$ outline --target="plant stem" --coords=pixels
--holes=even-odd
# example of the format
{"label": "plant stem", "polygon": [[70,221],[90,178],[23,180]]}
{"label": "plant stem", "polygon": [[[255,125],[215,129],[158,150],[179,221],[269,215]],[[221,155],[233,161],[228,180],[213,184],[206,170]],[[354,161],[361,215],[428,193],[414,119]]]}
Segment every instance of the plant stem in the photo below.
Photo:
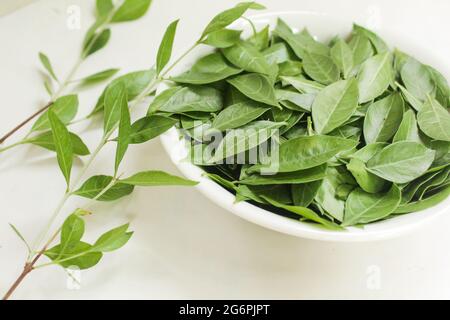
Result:
{"label": "plant stem", "polygon": [[[8,291],[3,298],[3,300],[9,299],[13,293],[29,273],[36,269],[56,264],[76,258],[88,253],[89,252],[81,253],[78,255],[68,258],[57,261],[55,261],[37,266],[35,265],[45,252],[53,241],[54,241],[61,231],[60,227],[45,245],[42,250],[40,250],[36,256],[32,261],[26,263],[23,271],[16,280]],[[117,179],[113,179],[99,194],[90,201],[88,207],[102,196],[108,191],[117,183]]]}
{"label": "plant stem", "polygon": [[31,264],[27,263],[25,266],[23,271],[16,280],[5,295],[3,296],[2,300],[8,300],[11,296],[13,293],[22,282],[29,273],[33,270],[33,266]]}
{"label": "plant stem", "polygon": [[20,145],[26,144],[29,141],[26,139],[24,139],[16,143],[10,145],[3,148],[0,148],[0,153],[2,153],[6,151],[14,148]]}
{"label": "plant stem", "polygon": [[45,245],[41,251],[36,255],[32,261],[28,262],[26,262],[24,268],[22,272],[7,292],[2,299],[3,300],[8,300],[17,288],[20,285],[27,275],[35,269],[35,265],[45,252],[50,244],[51,244],[58,235],[60,231],[60,228],[50,239]]}
{"label": "plant stem", "polygon": [[0,144],[2,144],[10,137],[16,132],[19,130],[29,122],[36,117],[47,110],[53,103],[53,101],[50,101],[43,107],[26,119],[10,131],[7,133],[1,138],[0,139]]}
{"label": "plant stem", "polygon": [[73,79],[85,58],[87,57],[87,53],[92,47],[101,33],[108,25],[113,17],[113,13],[111,13],[109,17],[105,20],[103,24],[99,26],[99,30],[94,36],[86,48],[83,50],[81,55],[70,71],[68,75],[65,79],[59,86],[58,90],[52,96],[49,102],[43,107],[22,122],[10,131],[0,138],[0,145],[2,144],[10,137],[36,117],[47,110],[52,104],[53,106],[54,101],[60,97],[73,80]]}
{"label": "plant stem", "polygon": [[176,65],[180,62],[197,47],[200,43],[200,41],[197,41],[196,43],[185,52],[176,60],[175,60],[173,64],[166,69],[160,76],[162,78],[166,76]]}
{"label": "plant stem", "polygon": [[253,21],[250,20],[250,19],[243,16],[242,15],[242,19],[246,20],[250,25],[252,29],[253,35],[254,36],[256,37],[257,35],[257,31],[255,26],[253,22]]}
{"label": "plant stem", "polygon": [[[31,251],[36,251],[37,248],[41,243],[46,236],[48,232],[53,224],[54,221],[64,206],[66,202],[70,196],[70,192],[66,192],[63,197],[59,202],[50,219],[46,226],[42,231],[35,242],[33,246],[33,250]],[[28,257],[27,262],[30,263],[34,256],[30,253]]]}

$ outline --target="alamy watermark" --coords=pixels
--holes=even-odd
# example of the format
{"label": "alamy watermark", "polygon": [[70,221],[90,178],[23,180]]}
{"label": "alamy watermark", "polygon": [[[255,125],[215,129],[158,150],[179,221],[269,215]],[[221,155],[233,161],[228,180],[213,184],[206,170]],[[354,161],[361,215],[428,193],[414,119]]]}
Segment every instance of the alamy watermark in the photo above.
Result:
{"label": "alamy watermark", "polygon": [[69,30],[80,30],[81,28],[81,8],[77,5],[70,5],[67,9],[66,14],[67,12],[67,16],[66,25]]}

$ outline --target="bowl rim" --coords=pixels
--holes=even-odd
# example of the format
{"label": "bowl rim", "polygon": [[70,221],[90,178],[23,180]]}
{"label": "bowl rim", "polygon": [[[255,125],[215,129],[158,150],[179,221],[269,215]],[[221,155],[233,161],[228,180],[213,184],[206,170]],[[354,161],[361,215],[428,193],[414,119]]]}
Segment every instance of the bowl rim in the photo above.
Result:
{"label": "bowl rim", "polygon": [[[318,225],[285,217],[246,202],[235,203],[235,195],[214,181],[204,176],[205,171],[179,155],[186,151],[183,139],[180,139],[180,134],[178,129],[174,127],[160,136],[163,147],[177,168],[188,178],[199,182],[196,188],[209,199],[221,207],[246,220],[266,228],[286,234],[302,238],[324,241],[341,242],[361,242],[374,241],[395,238],[415,230],[420,226],[430,222],[435,218],[444,213],[450,208],[450,197],[433,207],[417,212],[410,213],[366,225],[362,228],[349,227],[341,231],[328,230]],[[250,19],[283,17],[295,15],[309,15],[331,17],[326,13],[307,11],[275,11],[249,16]],[[177,69],[189,67],[201,54],[197,54],[187,58]],[[168,88],[163,84],[157,89],[158,93]],[[242,22],[237,22],[229,27],[235,27]],[[337,18],[332,18],[338,21],[344,22]]]}

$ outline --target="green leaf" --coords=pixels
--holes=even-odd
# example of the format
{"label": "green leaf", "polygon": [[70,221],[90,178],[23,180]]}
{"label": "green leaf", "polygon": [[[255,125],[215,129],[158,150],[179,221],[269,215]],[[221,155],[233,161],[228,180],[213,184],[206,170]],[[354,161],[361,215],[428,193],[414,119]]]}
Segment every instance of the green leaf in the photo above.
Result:
{"label": "green leaf", "polygon": [[256,147],[271,138],[277,131],[281,127],[286,123],[279,123],[268,121],[256,121],[236,129],[229,130],[217,147],[212,162],[221,162],[222,160],[244,152]]}
{"label": "green leaf", "polygon": [[323,89],[316,97],[312,106],[312,116],[315,130],[320,134],[327,134],[345,123],[354,113],[358,105],[358,85],[356,79],[352,79],[348,80],[341,80]]}
{"label": "green leaf", "polygon": [[[54,141],[53,134],[50,130],[37,136],[27,139],[27,143],[42,147],[51,151],[56,151],[56,147]],[[81,139],[80,137],[73,133],[70,133],[70,136],[74,155],[81,156],[85,156],[91,154],[88,148]]]}
{"label": "green leaf", "polygon": [[293,172],[280,173],[273,175],[251,175],[244,179],[239,181],[240,184],[251,185],[265,185],[288,184],[304,184],[316,181],[321,181],[326,175],[327,165],[320,165],[322,166],[314,167],[309,169],[301,170]]}
{"label": "green leaf", "polygon": [[432,167],[428,170],[438,170],[448,166],[450,162],[450,142],[443,141],[439,141],[435,140],[437,141],[431,141],[429,147],[430,148],[436,151],[435,162],[434,160]]}
{"label": "green leaf", "polygon": [[120,119],[123,108],[128,108],[127,95],[127,91],[125,86],[122,82],[118,82],[118,83],[108,87],[105,95],[104,110],[105,108],[104,125],[104,131],[105,135],[109,134],[116,126]]}
{"label": "green leaf", "polygon": [[437,192],[429,197],[425,199],[410,203],[406,204],[400,205],[394,213],[407,213],[421,211],[429,208],[434,206],[443,201],[450,195],[450,185]]}
{"label": "green leaf", "polygon": [[222,51],[227,60],[237,67],[246,70],[244,71],[259,73],[267,75],[274,75],[274,70],[273,65],[269,64],[264,56],[258,49],[248,42],[240,41],[233,46],[223,49]]}
{"label": "green leaf", "polygon": [[254,73],[250,73],[232,78],[227,80],[228,84],[229,83],[237,89],[243,94],[253,100],[256,101],[280,108],[275,95],[275,91],[270,81],[266,76],[259,74]]}
{"label": "green leaf", "polygon": [[299,215],[303,218],[318,223],[331,230],[339,230],[342,228],[337,225],[321,217],[316,213],[310,209],[303,207],[294,206],[286,205],[279,203],[267,197],[263,196],[261,197],[268,202],[273,206],[292,212]]}
{"label": "green leaf", "polygon": [[46,78],[45,80],[44,78],[44,87],[50,97],[52,97],[54,93],[52,83],[50,82],[50,78]]}
{"label": "green leaf", "polygon": [[441,106],[439,102],[432,98],[428,96],[427,100],[419,112],[417,117],[419,126],[422,131],[428,136],[434,139],[439,140],[446,141],[450,141],[450,115],[448,110]]}
{"label": "green leaf", "polygon": [[[64,124],[68,124],[73,120],[77,113],[79,103],[77,95],[69,95],[58,98],[49,109],[53,111]],[[48,111],[40,116],[33,126],[31,130],[32,132],[46,130],[50,129],[50,123],[48,117]]]}
{"label": "green leaf", "polygon": [[414,197],[416,200],[421,198],[418,195],[418,191],[422,186],[426,186],[432,179],[441,174],[438,170],[437,172],[433,172],[427,173],[407,184],[402,190],[402,199],[401,203],[404,204],[411,202]]}
{"label": "green leaf", "polygon": [[85,230],[85,224],[82,218],[81,218],[76,214],[71,214],[64,222],[62,226],[61,233],[61,249],[60,253],[70,252],[81,240],[84,234]]}
{"label": "green leaf", "polygon": [[304,59],[308,52],[310,53],[314,53],[314,58],[316,55],[327,54],[329,50],[326,45],[324,45],[314,40],[310,35],[303,33],[298,34],[294,34],[290,28],[282,19],[278,19],[274,34],[286,41],[293,51],[298,58]]}
{"label": "green leaf", "polygon": [[322,183],[322,179],[317,181],[314,181],[309,183],[299,184],[293,184],[291,188],[292,195],[293,201],[295,206],[305,207],[309,207],[313,201]]}
{"label": "green leaf", "polygon": [[113,17],[111,22],[122,22],[136,20],[140,18],[145,15],[149,8],[153,0],[125,0],[125,2],[118,8]]}
{"label": "green leaf", "polygon": [[239,42],[242,31],[238,30],[225,29],[221,29],[221,30],[216,31],[209,34],[206,39],[201,42],[204,44],[209,45],[218,48],[227,48],[232,46]]}
{"label": "green leaf", "polygon": [[92,248],[93,251],[104,252],[111,252],[119,249],[123,247],[129,240],[133,234],[133,232],[127,232],[129,224],[127,224],[111,230],[102,235],[95,243]]}
{"label": "green leaf", "polygon": [[214,174],[206,173],[206,176],[215,182],[226,188],[230,190],[235,190],[237,189],[235,184],[232,182],[218,175]]}
{"label": "green leaf", "polygon": [[240,127],[247,124],[252,121],[258,118],[270,109],[265,106],[251,101],[245,101],[247,102],[242,102],[229,106],[220,112],[214,120],[212,124],[212,127],[218,130],[223,131]]}
{"label": "green leaf", "polygon": [[155,78],[156,74],[155,69],[150,69],[152,70],[147,70],[128,73],[112,81],[104,91],[100,97],[94,109],[91,114],[92,115],[101,111],[104,109],[104,104],[106,92],[109,87],[113,87],[119,83],[123,83],[125,85],[127,92],[127,96],[130,101],[134,99],[142,93]]}
{"label": "green leaf", "polygon": [[382,53],[372,57],[367,60],[362,64],[361,69],[358,75],[359,87],[359,102],[364,103],[372,100],[380,96],[389,86],[392,82],[393,78],[392,53],[387,52],[386,53]]}
{"label": "green leaf", "polygon": [[[302,112],[303,111],[311,112],[312,106],[316,98],[316,94],[303,94],[296,92],[288,90],[277,89],[275,93],[277,98],[283,106],[289,109]],[[290,102],[287,105],[286,102]]]}
{"label": "green leaf", "polygon": [[435,90],[435,86],[428,68],[410,56],[401,69],[401,77],[404,84],[407,90],[416,98],[422,102],[426,100],[427,96],[432,94]]}
{"label": "green leaf", "polygon": [[255,34],[250,37],[250,38],[246,40],[251,43],[259,50],[264,50],[269,47],[270,40],[270,36],[269,25],[267,25],[261,30]]}
{"label": "green leaf", "polygon": [[82,270],[88,269],[93,267],[98,264],[101,259],[103,254],[99,252],[91,252],[92,247],[90,244],[83,242],[79,242],[70,250],[66,250],[66,252],[61,252],[62,246],[58,245],[46,251],[44,254],[54,262],[65,268],[75,266]]}
{"label": "green leaf", "polygon": [[407,183],[417,178],[426,172],[433,162],[435,155],[435,151],[428,149],[424,146],[416,142],[406,141],[401,141],[388,146],[374,156],[367,164],[368,170],[374,174],[386,180],[396,183]]}
{"label": "green leaf", "polygon": [[306,74],[316,81],[326,85],[331,84],[339,80],[340,73],[338,68],[331,57],[328,53],[304,51],[303,68]]}
{"label": "green leaf", "polygon": [[375,194],[367,193],[360,189],[356,189],[352,192],[350,194],[346,202],[344,220],[342,226],[348,226],[360,224],[365,224],[384,219],[393,213],[400,204],[401,194],[397,186],[393,185],[388,193],[384,194],[379,193]]}
{"label": "green leaf", "polygon": [[415,114],[413,110],[409,110],[404,113],[402,121],[393,139],[393,142],[406,141],[410,141],[421,142],[419,134],[418,126]]}
{"label": "green leaf", "polygon": [[428,72],[430,73],[436,87],[436,99],[443,105],[449,107],[450,105],[450,88],[446,78],[438,71],[432,67],[431,66],[427,66]]}
{"label": "green leaf", "polygon": [[360,149],[350,157],[352,158],[359,159],[365,163],[369,161],[374,155],[380,152],[387,146],[388,146],[388,143],[383,143],[380,142],[376,143],[368,144]]}
{"label": "green leaf", "polygon": [[105,47],[109,41],[111,36],[111,31],[110,29],[106,29],[97,34],[94,34],[91,38],[86,44],[84,48],[83,57],[87,57],[91,55]]}
{"label": "green leaf", "polygon": [[315,94],[320,92],[325,86],[321,84],[314,81],[311,81],[301,77],[287,77],[283,76],[282,75],[281,80],[287,83],[292,86],[300,92],[303,93]]}
{"label": "green leaf", "polygon": [[341,222],[344,218],[345,202],[349,192],[356,187],[356,183],[351,174],[346,169],[343,165],[336,167],[329,167],[327,177],[325,178],[320,186],[314,199],[319,208],[322,208],[331,218]]}
{"label": "green leaf", "polygon": [[264,198],[266,198],[281,204],[287,205],[292,204],[292,201],[289,188],[287,185],[275,185],[255,186],[239,185],[236,189],[237,197],[237,201],[247,200],[249,199],[262,204],[269,204]]}
{"label": "green leaf", "polygon": [[413,95],[404,87],[397,82],[394,84],[399,87],[401,91],[403,96],[408,103],[417,111],[419,111],[422,109],[423,103],[423,102],[418,99]]}
{"label": "green leaf", "polygon": [[168,186],[172,185],[179,186],[193,186],[199,183],[194,181],[189,180],[176,176],[171,175],[162,171],[144,171],[136,174],[130,177],[119,181],[122,183],[135,186]]}
{"label": "green leaf", "polygon": [[359,66],[365,61],[374,55],[374,51],[371,43],[367,37],[363,35],[359,34],[352,36],[352,38],[349,44],[350,47],[353,53],[353,62],[355,67]]}
{"label": "green leaf", "polygon": [[201,40],[203,40],[207,35],[211,33],[222,29],[226,27],[238,19],[249,9],[253,9],[257,10],[264,9],[264,7],[254,2],[241,2],[234,7],[230,9],[224,11],[215,16],[207,26],[202,33]]}
{"label": "green leaf", "polygon": [[288,60],[282,63],[278,66],[279,68],[279,73],[278,71],[279,76],[297,76],[303,73],[303,65],[301,62]]}
{"label": "green leaf", "polygon": [[67,186],[69,186],[73,160],[73,150],[70,133],[65,126],[59,119],[53,111],[49,109],[48,115],[53,135],[55,147],[57,155],[58,164],[67,182]]}
{"label": "green leaf", "polygon": [[99,18],[103,18],[107,16],[111,13],[114,8],[114,6],[112,0],[97,0],[96,3],[97,17]]}
{"label": "green leaf", "polygon": [[[354,148],[358,142],[337,137],[314,135],[316,136],[300,137],[289,140],[281,144],[279,151],[279,163],[278,172],[290,172],[307,169],[321,165],[327,162],[339,153]],[[247,172],[258,172],[263,166],[259,165],[255,165]]]}
{"label": "green leaf", "polygon": [[155,115],[142,118],[137,121],[132,125],[129,140],[129,144],[138,144],[143,143],[152,139],[160,135],[168,130],[174,126],[178,121],[171,118]]}
{"label": "green leaf", "polygon": [[115,75],[119,70],[120,69],[109,69],[93,74],[82,79],[81,80],[81,85],[89,85],[107,80]]}
{"label": "green leaf", "polygon": [[156,69],[157,74],[158,76],[170,60],[171,58],[174,40],[176,32],[177,27],[179,20],[176,20],[170,24],[167,28],[159,47],[157,55]]}
{"label": "green leaf", "polygon": [[450,167],[448,167],[444,169],[435,173],[432,178],[427,181],[419,186],[415,194],[415,198],[417,199],[421,199],[426,198],[427,193],[435,188],[439,188],[447,182],[448,185],[448,181],[450,172]]}
{"label": "green leaf", "polygon": [[229,65],[220,52],[216,52],[203,57],[196,62],[189,71],[186,72],[175,77],[172,77],[171,80],[180,83],[193,84],[198,85],[211,83],[219,81],[242,72],[242,70]]}
{"label": "green leaf", "polygon": [[335,63],[339,68],[342,74],[345,79],[349,78],[353,69],[354,65],[353,60],[353,53],[349,45],[342,39],[338,39],[331,49],[331,57]]}
{"label": "green leaf", "polygon": [[39,54],[39,58],[43,66],[54,80],[57,81],[58,81],[58,79],[51,64],[50,60],[44,53],[40,52]]}
{"label": "green leaf", "polygon": [[[76,191],[72,194],[82,197],[90,199],[94,199],[106,188],[110,185],[113,180],[113,177],[100,175],[101,176],[94,176],[90,178]],[[134,191],[134,186],[118,182],[117,182],[107,191],[100,196],[97,200],[106,202],[110,201],[114,201],[129,195]]]}
{"label": "green leaf", "polygon": [[120,121],[119,124],[118,137],[116,153],[115,164],[115,174],[117,174],[118,169],[123,158],[127,150],[129,145],[131,129],[131,125],[130,112],[127,103],[123,103],[121,107]]}
{"label": "green leaf", "polygon": [[280,64],[287,61],[292,60],[297,58],[291,53],[291,51],[284,42],[280,42],[272,45],[268,48],[266,49],[262,52],[265,57],[267,62],[270,64],[277,63],[275,64]]}
{"label": "green leaf", "polygon": [[172,113],[181,113],[194,111],[209,112],[215,112],[221,110],[223,106],[222,96],[219,90],[209,87],[204,87],[198,86],[196,87],[174,87],[164,91],[154,99],[149,108],[148,115],[152,114],[158,111]]}
{"label": "green leaf", "polygon": [[389,182],[379,177],[368,171],[365,162],[360,159],[356,158],[352,158],[347,165],[347,169],[350,171],[360,187],[366,192],[371,193],[378,193],[384,190]]}
{"label": "green leaf", "polygon": [[404,105],[403,99],[399,93],[395,93],[370,105],[367,111],[364,122],[364,136],[367,144],[378,142],[386,142],[392,138],[397,131],[402,121]]}
{"label": "green leaf", "polygon": [[368,38],[374,47],[377,53],[382,53],[390,50],[389,49],[389,48],[385,41],[375,33],[359,25],[355,24],[353,26],[353,30],[356,34],[360,34]]}
{"label": "green leaf", "polygon": [[22,241],[26,246],[29,253],[33,252],[32,251],[31,247],[28,243],[25,238],[20,232],[13,224],[9,223],[10,226],[14,232]]}

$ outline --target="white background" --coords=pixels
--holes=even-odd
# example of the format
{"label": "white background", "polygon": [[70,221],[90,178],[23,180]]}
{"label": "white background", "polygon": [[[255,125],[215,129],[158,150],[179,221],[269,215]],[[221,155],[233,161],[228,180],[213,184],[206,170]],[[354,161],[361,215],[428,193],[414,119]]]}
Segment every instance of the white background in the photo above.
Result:
{"label": "white background", "polygon": [[[77,291],[67,289],[65,272],[57,266],[32,272],[13,297],[20,299],[211,299],[222,298],[226,299],[403,298],[450,298],[450,253],[448,248],[450,216],[442,216],[410,234],[396,239],[372,243],[346,244],[309,241],[273,232],[246,222],[219,208],[192,188],[138,189],[133,195],[118,203],[96,205],[95,215],[87,219],[89,241],[111,227],[130,221],[135,235],[127,246],[118,252],[107,254],[98,266],[82,273],[82,289]],[[47,98],[42,85],[37,52],[44,51],[50,56],[58,74],[65,75],[77,56],[84,32],[92,22],[93,1],[79,0],[41,0],[0,19],[0,135],[38,108]],[[25,248],[8,226],[8,222],[14,223],[28,239],[33,239],[46,222],[64,190],[64,182],[50,153],[31,147],[20,147],[11,152],[0,156],[0,292],[4,292],[21,270],[25,255]],[[448,41],[450,2],[446,0],[363,1],[291,0],[264,0],[264,4],[272,11],[305,10],[333,14],[352,22],[368,23],[402,34],[406,40],[433,52],[438,61],[425,61],[443,69],[448,76],[450,49]],[[150,67],[154,63],[157,47],[167,24],[177,18],[181,18],[175,49],[175,56],[194,41],[203,27],[213,15],[237,2],[228,0],[155,0],[148,15],[138,22],[116,25],[109,46],[91,58],[82,67],[79,76],[112,67],[120,67],[123,73]],[[124,171],[128,174],[145,169],[161,169],[177,173],[157,139],[144,145],[132,147],[125,159]],[[112,173],[113,146],[104,151],[94,165],[90,173]],[[81,9],[81,30],[70,30],[67,26],[67,8],[77,4]],[[97,87],[81,94],[81,113],[86,115],[90,111],[102,87]],[[81,125],[74,130],[82,133],[90,147],[94,147],[100,137],[94,126]],[[76,199],[65,208],[64,214],[85,202],[81,199]]]}

